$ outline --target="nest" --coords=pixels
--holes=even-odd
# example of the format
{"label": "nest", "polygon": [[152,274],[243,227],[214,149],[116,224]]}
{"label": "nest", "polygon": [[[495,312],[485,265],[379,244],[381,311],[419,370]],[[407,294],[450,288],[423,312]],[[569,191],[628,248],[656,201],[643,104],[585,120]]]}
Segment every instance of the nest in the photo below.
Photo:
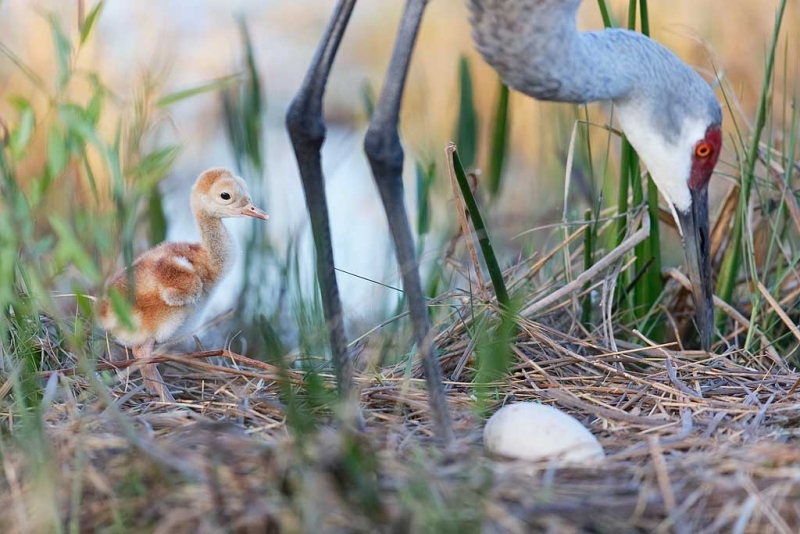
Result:
{"label": "nest", "polygon": [[[161,532],[395,532],[475,530],[490,532],[796,532],[800,526],[800,453],[793,438],[800,419],[799,374],[769,355],[695,353],[662,346],[604,348],[598,339],[566,335],[563,325],[523,320],[519,326],[511,375],[495,384],[488,412],[507,402],[536,401],[551,404],[575,416],[598,437],[609,457],[596,466],[564,468],[555,463],[529,463],[486,457],[481,443],[482,419],[476,409],[470,345],[460,322],[442,331],[439,341],[457,440],[447,448],[436,442],[419,365],[358,374],[365,431],[355,432],[334,422],[340,418],[312,398],[308,375],[219,350],[159,358],[170,361],[165,376],[179,400],[174,406],[157,403],[144,393],[137,373],[126,376],[127,361],[99,366],[118,369],[116,385],[108,389],[96,383],[101,374],[51,373],[47,388],[54,400],[43,416],[47,438],[39,455],[13,447],[4,449],[0,525],[2,532],[36,532],[68,527],[87,532],[115,528]],[[323,395],[333,392],[333,377],[314,374]],[[314,420],[305,426],[297,413]]]}
{"label": "nest", "polygon": [[[178,400],[173,404],[156,403],[145,392],[133,361],[103,362],[90,373],[77,373],[79,360],[53,356],[54,342],[41,339],[42,359],[61,363],[45,375],[43,428],[16,420],[16,410],[0,414],[18,447],[1,438],[0,532],[132,530],[166,532],[679,532],[800,532],[800,452],[794,439],[800,419],[800,376],[777,351],[792,344],[773,345],[760,327],[720,300],[716,306],[732,320],[712,353],[685,350],[679,342],[656,344],[612,315],[615,285],[626,257],[648,232],[641,208],[620,245],[581,273],[582,248],[568,249],[584,230],[567,235],[562,245],[503,274],[510,287],[532,287],[515,320],[508,372],[492,382],[478,381],[479,330],[495,334],[505,317],[480,279],[475,294],[448,294],[436,302],[455,310],[438,328],[437,340],[456,440],[447,446],[437,442],[420,363],[414,359],[393,367],[369,365],[373,332],[360,338],[353,351],[361,356],[356,377],[364,429],[357,432],[341,421],[353,421],[352,414],[338,412],[332,372],[299,372],[291,362],[264,363],[224,350],[157,356],[154,361],[167,363],[164,377]],[[564,467],[555,462],[530,463],[486,456],[482,443],[483,419],[504,404],[523,401],[548,403],[574,416],[596,435],[608,455],[605,461],[589,467]],[[667,320],[680,339],[691,317],[685,277],[671,268],[665,271]],[[780,288],[777,301],[761,283],[755,288],[786,330],[784,339],[800,339],[792,306],[800,289],[792,278]],[[598,295],[595,326],[578,319],[581,304]],[[711,254],[719,258],[725,225],[717,223]],[[757,353],[736,348],[744,332],[752,336]],[[570,268],[555,274],[548,263],[561,254]],[[453,265],[468,277],[481,271],[473,254],[471,266]],[[11,391],[11,380],[0,386],[0,399]]]}

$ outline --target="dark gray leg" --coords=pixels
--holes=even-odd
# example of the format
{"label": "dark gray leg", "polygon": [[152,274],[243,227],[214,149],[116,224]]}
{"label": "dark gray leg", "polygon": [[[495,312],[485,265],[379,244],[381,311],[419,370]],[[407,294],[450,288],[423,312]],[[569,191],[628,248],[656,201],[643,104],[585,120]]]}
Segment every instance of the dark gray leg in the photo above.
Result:
{"label": "dark gray leg", "polygon": [[315,243],[317,275],[320,286],[323,308],[329,332],[332,355],[340,396],[345,397],[350,394],[352,387],[352,363],[347,350],[341,302],[335,274],[327,204],[325,194],[320,151],[325,138],[326,129],[323,119],[323,95],[334,58],[346,28],[356,0],[340,0],[337,5],[302,85],[287,112],[286,124],[295,152],[302,180]]}
{"label": "dark gray leg", "polygon": [[423,15],[427,0],[408,0],[400,26],[385,82],[365,139],[365,149],[386,213],[395,246],[416,340],[423,362],[437,434],[443,441],[448,442],[452,439],[452,427],[442,383],[441,369],[436,358],[424,296],[421,285],[414,247],[414,242],[404,204],[402,176],[403,162],[403,153],[398,133],[399,112],[407,73],[417,34]]}

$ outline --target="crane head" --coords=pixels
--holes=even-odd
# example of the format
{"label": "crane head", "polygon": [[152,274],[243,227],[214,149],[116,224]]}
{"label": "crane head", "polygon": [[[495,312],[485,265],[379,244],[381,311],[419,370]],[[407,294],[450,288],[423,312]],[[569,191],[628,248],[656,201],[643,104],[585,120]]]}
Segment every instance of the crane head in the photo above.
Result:
{"label": "crane head", "polygon": [[[710,349],[714,331],[713,285],[710,262],[708,198],[708,185],[722,147],[721,114],[718,103],[711,94],[713,101],[707,100],[692,113],[681,107],[682,113],[676,117],[655,106],[640,106],[633,102],[626,102],[618,108],[621,126],[628,139],[642,159],[660,192],[667,201],[678,224],[684,248],[687,269],[691,283],[697,323],[702,349]],[[655,109],[659,109],[657,117],[653,117]]]}
{"label": "crane head", "polygon": [[702,348],[706,350],[710,349],[714,328],[713,280],[711,275],[708,200],[708,185],[722,148],[722,137],[719,125],[712,125],[707,128],[704,137],[694,145],[691,157],[691,168],[687,184],[691,201],[689,208],[674,207],[674,213],[679,224],[696,311],[696,319],[701,341]]}

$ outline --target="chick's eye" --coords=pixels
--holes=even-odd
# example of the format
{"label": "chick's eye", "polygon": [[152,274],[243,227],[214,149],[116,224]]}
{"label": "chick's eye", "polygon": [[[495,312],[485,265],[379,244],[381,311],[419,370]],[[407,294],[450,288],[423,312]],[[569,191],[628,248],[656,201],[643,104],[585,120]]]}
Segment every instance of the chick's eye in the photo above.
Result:
{"label": "chick's eye", "polygon": [[231,197],[229,193],[225,192],[220,193],[220,197],[224,200],[230,200]]}
{"label": "chick's eye", "polygon": [[702,158],[706,158],[711,155],[712,149],[708,143],[702,142],[697,145],[695,152],[695,156]]}

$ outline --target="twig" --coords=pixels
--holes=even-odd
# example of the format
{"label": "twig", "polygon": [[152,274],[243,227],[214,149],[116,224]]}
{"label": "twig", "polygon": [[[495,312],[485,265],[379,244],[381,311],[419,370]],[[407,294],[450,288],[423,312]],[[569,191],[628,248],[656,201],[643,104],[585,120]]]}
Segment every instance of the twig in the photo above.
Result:
{"label": "twig", "polygon": [[[575,121],[573,124],[565,168],[565,173],[564,196],[562,212],[562,224],[565,241],[569,236],[567,214],[569,213],[568,206],[569,195],[574,159],[574,155],[579,121]],[[564,272],[565,280],[569,283],[572,278],[572,269],[568,247],[564,247]]]}
{"label": "twig", "polygon": [[[750,321],[729,304],[714,294],[713,300],[715,307],[722,309],[725,312],[745,329],[750,329]],[[757,327],[755,330],[762,342],[765,351],[775,363],[779,364],[781,367],[785,367],[785,363],[782,358],[778,355],[773,346],[760,330]],[[691,292],[691,283],[688,278],[675,268],[666,269],[666,274],[673,278],[687,290]]]}
{"label": "twig", "polygon": [[675,496],[670,479],[666,462],[663,455],[663,450],[661,447],[658,436],[652,436],[649,441],[650,445],[650,450],[656,474],[657,481],[662,494],[667,512],[671,515],[676,506],[676,501]]}
{"label": "twig", "polygon": [[763,284],[761,281],[758,281],[758,289],[771,307],[798,340],[800,340],[800,330],[789,317]]}
{"label": "twig", "polygon": [[[745,328],[750,328],[750,321],[741,314],[732,306],[714,294],[713,298],[713,302],[716,307],[722,310],[738,323]],[[676,280],[684,289],[691,292],[691,283],[687,277],[676,268],[670,268],[665,270],[665,274]]]}
{"label": "twig", "polygon": [[[288,370],[282,370],[276,366],[240,355],[228,350],[211,350],[194,352],[177,355],[157,354],[147,358],[123,360],[116,362],[103,361],[94,366],[94,371],[119,370],[134,366],[138,367],[147,364],[171,362],[186,363],[193,360],[214,357],[225,357],[252,367],[279,374]],[[58,373],[67,376],[78,374],[80,370],[77,367],[39,372],[39,376],[46,377]],[[229,371],[239,372],[233,368]]]}
{"label": "twig", "polygon": [[564,298],[573,292],[582,290],[584,285],[600,273],[611,266],[648,237],[650,230],[649,218],[644,216],[641,228],[603,258],[595,263],[592,267],[583,272],[572,281],[556,291],[545,297],[528,305],[521,313],[522,316],[528,317],[558,301]]}
{"label": "twig", "polygon": [[668,376],[671,382],[683,392],[695,399],[702,399],[703,397],[702,392],[695,391],[681,381],[677,375],[676,369],[673,363],[673,355],[668,351],[657,348],[656,344],[650,340],[640,332],[634,329],[633,333],[647,344],[655,348],[665,356],[665,364]]}
{"label": "twig", "polygon": [[593,414],[604,419],[622,421],[632,424],[654,427],[663,425],[671,422],[670,420],[658,417],[650,417],[634,415],[625,411],[597,406],[582,400],[559,389],[555,388],[541,389],[539,393],[554,400],[556,400],[562,405],[569,406],[580,409]]}

